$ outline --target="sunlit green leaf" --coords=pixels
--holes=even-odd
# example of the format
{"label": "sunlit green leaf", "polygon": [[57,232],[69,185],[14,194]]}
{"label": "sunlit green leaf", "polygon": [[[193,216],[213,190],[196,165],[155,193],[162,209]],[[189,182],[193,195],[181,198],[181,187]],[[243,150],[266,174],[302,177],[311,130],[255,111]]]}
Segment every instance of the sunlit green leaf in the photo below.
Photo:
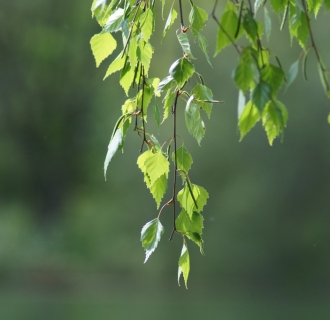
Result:
{"label": "sunlit green leaf", "polygon": [[276,13],[279,13],[284,11],[286,6],[287,6],[288,2],[287,0],[270,0],[271,4],[273,8]]}
{"label": "sunlit green leaf", "polygon": [[[182,207],[187,213],[190,219],[192,219],[193,213],[194,212],[201,212],[207,201],[208,196],[209,197],[208,193],[204,188],[191,183],[190,182],[191,193],[189,189],[189,187],[187,183],[186,183],[183,189],[178,192],[177,198],[180,203]],[[192,193],[194,197],[194,200],[191,194],[192,191]],[[197,208],[196,206],[197,203]]]}
{"label": "sunlit green leaf", "polygon": [[288,117],[287,111],[285,107],[281,102],[277,101],[276,102],[270,101],[266,106],[263,111],[262,116],[262,122],[266,132],[270,145],[272,145],[275,138],[283,133]]}
{"label": "sunlit green leaf", "polygon": [[[178,169],[182,170],[186,173],[188,173],[190,169],[193,162],[193,160],[190,154],[184,146],[183,144],[176,152],[177,166]],[[172,156],[172,160],[175,161],[175,153],[173,152]]]}
{"label": "sunlit green leaf", "polygon": [[145,250],[146,255],[144,263],[147,261],[150,256],[155,250],[157,247],[161,237],[164,231],[164,229],[158,218],[157,218],[153,220],[144,225],[141,232],[141,239],[142,245]]}
{"label": "sunlit green leaf", "polygon": [[146,171],[150,179],[151,185],[160,177],[165,174],[168,174],[169,170],[169,162],[160,151],[151,156],[146,159],[144,164],[146,169]]}
{"label": "sunlit green leaf", "polygon": [[141,32],[142,32],[144,40],[147,42],[150,38],[154,30],[154,13],[152,8],[148,8],[140,17],[139,21],[140,21]]}
{"label": "sunlit green leaf", "polygon": [[135,68],[137,61],[137,45],[136,38],[134,37],[130,40],[128,48],[128,53],[130,64],[132,68]]}
{"label": "sunlit green leaf", "polygon": [[285,75],[282,69],[271,64],[267,64],[262,70],[261,75],[262,73],[262,79],[268,83],[271,86],[272,90],[272,94],[275,95],[284,82],[285,76]]}
{"label": "sunlit green leaf", "polygon": [[180,87],[192,76],[195,71],[195,69],[193,65],[190,61],[183,57],[175,61],[171,66],[169,70],[169,73],[174,79]]}
{"label": "sunlit green leaf", "polygon": [[167,32],[174,22],[177,17],[177,13],[175,9],[173,8],[173,4],[170,10],[170,12],[165,25],[163,33],[163,36],[164,38]]}
{"label": "sunlit green leaf", "polygon": [[107,22],[104,28],[105,31],[110,32],[115,32],[120,30],[121,28],[124,17],[125,12],[124,9],[120,8],[118,8],[112,13]]}
{"label": "sunlit green leaf", "polygon": [[126,59],[126,55],[122,56],[122,53],[120,53],[116,58],[110,65],[105,75],[103,80],[104,80],[110,75],[120,70],[124,67]]}
{"label": "sunlit green leaf", "polygon": [[127,96],[130,86],[132,85],[134,78],[134,69],[127,63],[125,67],[123,69],[120,76],[120,84],[123,88]]}
{"label": "sunlit green leaf", "polygon": [[243,33],[242,28],[240,28],[239,32],[236,38],[235,37],[237,29],[238,23],[239,23],[238,18],[236,14],[236,7],[233,3],[228,2],[224,13],[221,18],[220,25],[221,25],[218,30],[215,55],[217,55],[220,51],[233,42],[235,42]]}
{"label": "sunlit green leaf", "polygon": [[176,92],[175,91],[171,92],[169,89],[164,99],[164,106],[163,104],[164,111],[162,123],[167,119],[173,107],[174,102],[176,94]]}
{"label": "sunlit green leaf", "polygon": [[308,8],[308,9],[310,12],[314,12],[315,16],[316,17],[320,8],[321,8],[323,1],[324,0],[307,0]]}
{"label": "sunlit green leaf", "polygon": [[166,191],[167,187],[167,174],[164,174],[157,179],[154,182],[149,188],[151,193],[157,204],[157,209],[159,208],[161,201]]}
{"label": "sunlit green leaf", "polygon": [[145,74],[149,74],[148,73],[153,52],[153,48],[150,44],[140,40],[137,50],[137,55],[138,59],[142,64],[143,65],[145,70]]}
{"label": "sunlit green leaf", "polygon": [[104,164],[104,176],[106,181],[106,174],[108,166],[110,162],[113,157],[117,152],[117,151],[121,149],[123,144],[123,137],[120,129],[117,129],[115,133],[111,139],[109,144],[107,153]]}
{"label": "sunlit green leaf", "polygon": [[246,134],[251,130],[260,119],[260,112],[252,102],[251,99],[246,105],[239,119],[240,140],[241,141]]}
{"label": "sunlit green leaf", "polygon": [[187,247],[185,243],[184,242],[183,247],[181,253],[181,257],[180,255],[178,266],[179,264],[178,273],[178,282],[180,286],[180,277],[182,273],[184,280],[186,288],[188,289],[187,284],[189,274],[190,270],[190,259]]}
{"label": "sunlit green leaf", "polygon": [[189,17],[190,27],[192,32],[194,36],[197,36],[200,32],[206,23],[208,19],[208,15],[204,10],[200,8],[195,5],[193,5],[190,12]]}
{"label": "sunlit green leaf", "polygon": [[103,60],[107,58],[116,48],[117,47],[117,43],[116,41],[110,33],[106,32],[107,33],[103,33],[95,35],[91,38],[90,42],[92,51],[96,62],[96,66],[99,67],[99,66]]}

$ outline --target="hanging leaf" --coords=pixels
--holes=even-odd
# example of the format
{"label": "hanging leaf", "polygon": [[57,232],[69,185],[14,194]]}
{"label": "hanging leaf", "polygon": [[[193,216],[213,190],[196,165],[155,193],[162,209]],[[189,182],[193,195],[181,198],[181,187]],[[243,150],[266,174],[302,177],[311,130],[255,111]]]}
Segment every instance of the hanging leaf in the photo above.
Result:
{"label": "hanging leaf", "polygon": [[110,32],[110,33],[119,31],[121,29],[124,18],[125,11],[121,8],[118,8],[112,13],[107,22],[104,28],[104,31]]}
{"label": "hanging leaf", "polygon": [[159,109],[157,104],[154,104],[153,109],[154,114],[154,118],[158,128],[160,127],[160,114]]}
{"label": "hanging leaf", "polygon": [[270,17],[267,9],[265,5],[264,7],[264,16],[265,26],[265,30],[266,38],[267,42],[269,42],[272,26],[271,18]]}
{"label": "hanging leaf", "polygon": [[167,76],[167,77],[160,81],[160,83],[158,85],[156,93],[160,93],[165,90],[168,90],[175,82],[173,77],[171,76]]}
{"label": "hanging leaf", "polygon": [[167,184],[168,176],[167,174],[164,174],[155,180],[153,184],[148,187],[152,195],[155,200],[157,205],[157,210],[160,206],[160,204],[163,197],[165,193],[167,188]]}
{"label": "hanging leaf", "polygon": [[200,115],[200,108],[194,103],[188,100],[185,111],[185,120],[188,131],[192,134],[197,141],[200,146],[201,141],[205,134],[205,127]]}
{"label": "hanging leaf", "polygon": [[271,98],[272,90],[271,86],[267,83],[263,81],[261,81],[254,89],[252,93],[252,99],[251,99],[254,105],[258,108],[261,113],[266,104]]}
{"label": "hanging leaf", "polygon": [[193,213],[194,212],[201,212],[207,201],[208,196],[209,197],[208,193],[204,188],[194,184],[190,183],[190,190],[188,184],[185,184],[184,188],[183,189],[179,191],[177,198],[180,203],[182,207],[187,213],[190,219],[192,219]]}
{"label": "hanging leaf", "polygon": [[256,107],[251,100],[246,104],[246,105],[239,119],[240,140],[241,141],[246,134],[251,130],[260,119],[260,113],[258,109]]}
{"label": "hanging leaf", "polygon": [[177,17],[177,13],[175,9],[173,8],[173,4],[170,11],[170,12],[165,25],[163,33],[163,36],[164,38],[167,32],[174,22]]}
{"label": "hanging leaf", "polygon": [[177,34],[177,37],[184,53],[190,58],[194,59],[194,58],[191,51],[190,46],[189,40],[187,34],[188,33],[181,33]]}
{"label": "hanging leaf", "polygon": [[140,23],[141,31],[145,42],[148,42],[154,30],[154,12],[152,8],[148,8],[140,17],[139,19]]}
{"label": "hanging leaf", "polygon": [[207,87],[206,86],[201,84],[198,84],[193,88],[192,93],[194,97],[194,102],[204,110],[208,116],[209,119],[211,114],[213,103],[212,104],[213,99],[213,94],[211,90]]}
{"label": "hanging leaf", "polygon": [[204,54],[208,63],[209,63],[212,68],[212,65],[209,57],[207,47],[208,47],[208,43],[207,39],[202,35],[200,33],[198,36],[198,42],[199,46]]}
{"label": "hanging leaf", "polygon": [[200,8],[195,5],[192,5],[192,7],[189,16],[190,27],[192,32],[194,36],[197,36],[205,25],[208,19],[208,15],[204,10]]}
{"label": "hanging leaf", "polygon": [[151,58],[152,58],[153,51],[153,47],[148,43],[142,40],[141,39],[137,48],[137,57],[138,59],[144,67],[145,71],[146,76],[147,75],[149,70]]}
{"label": "hanging leaf", "polygon": [[291,66],[288,73],[287,77],[286,86],[286,90],[291,85],[297,76],[298,75],[299,65],[299,60],[296,60]]}
{"label": "hanging leaf", "polygon": [[193,213],[191,219],[188,215],[185,210],[182,210],[176,220],[176,227],[177,231],[184,235],[199,246],[201,253],[204,254],[203,247],[202,232],[203,226],[203,222],[204,218],[203,217],[200,213],[194,212]]}
{"label": "hanging leaf", "polygon": [[169,170],[169,161],[163,156],[162,152],[158,152],[147,158],[144,164],[146,169],[146,173],[147,173],[150,179],[152,185],[158,178],[164,174],[168,174]]}
{"label": "hanging leaf", "polygon": [[238,119],[240,118],[245,106],[246,102],[246,98],[244,92],[241,90],[239,90],[238,103],[237,109],[238,113]]}
{"label": "hanging leaf", "polygon": [[142,245],[145,250],[146,257],[144,263],[146,263],[146,262],[150,256],[155,250],[157,247],[161,237],[164,231],[164,229],[161,223],[158,218],[157,218],[153,220],[144,225],[141,232],[141,239]]}
{"label": "hanging leaf", "polygon": [[278,67],[271,64],[268,64],[262,69],[261,73],[262,79],[270,85],[273,96],[275,96],[282,85],[284,83],[285,75],[282,69]]}
{"label": "hanging leaf", "polygon": [[126,59],[126,55],[122,56],[122,53],[120,53],[116,58],[110,65],[106,73],[106,74],[103,79],[104,80],[110,75],[120,70],[124,67]]}
{"label": "hanging leaf", "polygon": [[104,164],[104,175],[106,181],[106,174],[108,166],[113,157],[117,152],[119,150],[121,150],[123,143],[123,136],[120,129],[116,129],[115,133],[111,139],[109,144],[107,153]]}
{"label": "hanging leaf", "polygon": [[171,92],[169,89],[164,99],[164,113],[162,123],[168,118],[170,112],[171,112],[174,102],[176,96],[176,92],[175,91]]}
{"label": "hanging leaf", "polygon": [[192,76],[195,71],[195,69],[193,65],[190,61],[183,57],[175,61],[171,66],[169,70],[169,72],[170,76],[174,78],[180,88],[191,76]]}
{"label": "hanging leaf", "polygon": [[[190,154],[184,146],[183,144],[176,152],[177,165],[178,169],[182,170],[187,174],[189,171],[193,162],[193,160]],[[175,160],[175,154],[173,151],[172,157],[173,163]]]}
{"label": "hanging leaf", "polygon": [[123,69],[120,76],[120,84],[123,88],[127,96],[128,94],[129,88],[130,88],[134,80],[134,69],[127,63],[125,67]]}
{"label": "hanging leaf", "polygon": [[107,58],[116,48],[117,47],[117,43],[116,41],[110,33],[106,32],[107,33],[103,33],[95,35],[91,38],[90,42],[92,51],[96,62],[96,66],[99,67],[99,66],[103,60]]}
{"label": "hanging leaf", "polygon": [[255,16],[258,10],[261,5],[266,0],[256,0],[254,4],[254,11],[255,13],[254,12]]}
{"label": "hanging leaf", "polygon": [[185,243],[184,242],[183,247],[181,253],[181,257],[180,255],[178,266],[179,264],[178,273],[178,283],[180,287],[180,279],[182,273],[184,280],[186,288],[188,290],[187,283],[190,270],[190,259],[187,247]]}

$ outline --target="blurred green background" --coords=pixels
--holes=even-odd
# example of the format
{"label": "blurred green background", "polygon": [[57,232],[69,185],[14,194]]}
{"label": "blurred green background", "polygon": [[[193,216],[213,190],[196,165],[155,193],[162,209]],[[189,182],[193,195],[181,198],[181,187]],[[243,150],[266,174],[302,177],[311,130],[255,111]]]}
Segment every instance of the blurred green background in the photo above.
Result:
{"label": "blurred green background", "polygon": [[[237,128],[237,91],[230,76],[238,58],[233,48],[228,48],[213,60],[213,69],[208,65],[197,47],[193,47],[197,68],[218,100],[224,100],[225,104],[214,107],[211,120],[206,120],[207,131],[201,149],[186,131],[183,116],[179,115],[179,131],[194,159],[191,178],[194,183],[204,186],[211,195],[204,212],[205,222],[204,236],[206,257],[201,256],[196,246],[190,244],[191,270],[188,290],[177,285],[177,263],[182,243],[178,236],[171,243],[167,240],[171,231],[171,209],[165,209],[162,219],[166,232],[156,251],[144,266],[144,254],[139,239],[142,226],[157,215],[155,204],[144,183],[136,163],[141,141],[131,130],[123,154],[116,155],[109,167],[107,183],[103,177],[103,163],[112,129],[119,115],[125,96],[118,83],[118,74],[101,81],[111,59],[96,70],[88,39],[100,30],[90,11],[91,0],[29,0],[3,1],[0,13],[0,151],[0,319],[8,320],[69,319],[224,319],[228,320],[263,319],[330,319],[330,214],[330,127],[326,120],[330,105],[324,94],[318,77],[315,57],[311,51],[307,66],[309,81],[304,83],[301,76],[280,98],[289,110],[289,120],[283,144],[278,139],[271,148],[260,124],[240,143]],[[160,1],[158,2],[156,33],[151,40],[156,48],[150,76],[166,77],[170,63],[182,55],[172,28],[160,46],[159,40],[165,22],[160,19]],[[286,71],[302,52],[296,43],[291,44],[286,31],[272,33],[269,46],[281,59],[283,67]],[[330,66],[329,15],[322,10],[317,22],[313,21],[315,38],[326,64]],[[203,33],[209,38],[211,56],[214,51],[217,25],[211,20]],[[160,131],[159,140],[166,140],[172,127],[170,122]],[[195,2],[210,12],[213,0]],[[273,29],[279,28],[279,20],[272,15]],[[157,131],[151,116],[147,127]],[[216,14],[220,13],[226,1],[221,1]]]}

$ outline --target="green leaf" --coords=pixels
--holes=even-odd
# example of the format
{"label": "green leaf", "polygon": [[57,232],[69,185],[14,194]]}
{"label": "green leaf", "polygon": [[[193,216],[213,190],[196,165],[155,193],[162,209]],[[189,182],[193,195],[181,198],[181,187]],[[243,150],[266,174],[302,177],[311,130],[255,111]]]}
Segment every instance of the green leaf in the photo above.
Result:
{"label": "green leaf", "polygon": [[150,256],[155,250],[156,249],[162,235],[164,231],[164,229],[158,218],[157,218],[153,220],[144,225],[141,232],[141,239],[142,245],[145,250],[146,255],[144,263],[147,261]]}
{"label": "green leaf", "polygon": [[194,58],[191,51],[190,46],[189,40],[187,34],[185,33],[178,33],[177,36],[178,39],[184,53],[190,58]]}
{"label": "green leaf", "polygon": [[[182,170],[187,174],[189,171],[193,162],[193,160],[190,154],[184,146],[183,144],[176,152],[177,164],[178,169]],[[175,160],[175,154],[173,151],[172,156],[173,163]]]}
{"label": "green leaf", "polygon": [[208,63],[209,63],[212,68],[212,65],[209,57],[207,47],[208,47],[208,43],[207,39],[202,35],[200,33],[198,36],[198,42],[199,46],[204,54]]}
{"label": "green leaf", "polygon": [[288,73],[287,77],[286,86],[286,90],[291,85],[297,76],[298,75],[299,65],[299,60],[296,60],[291,66]]}
{"label": "green leaf", "polygon": [[288,4],[288,1],[286,0],[272,0],[270,1],[274,11],[276,12],[274,13],[280,14],[278,13],[283,12]]}
{"label": "green leaf", "polygon": [[192,76],[195,71],[195,69],[193,65],[190,61],[183,57],[174,62],[171,66],[169,70],[170,77],[171,75],[177,83],[180,88],[191,76]]}
{"label": "green leaf", "polygon": [[90,41],[92,51],[96,62],[96,66],[99,67],[99,66],[103,60],[107,58],[116,48],[117,47],[117,43],[116,41],[110,33],[106,32],[106,33],[97,34],[92,37]]}
{"label": "green leaf", "polygon": [[330,8],[330,0],[324,0],[324,3],[327,10],[329,10]]}
{"label": "green leaf", "polygon": [[175,82],[173,77],[171,76],[167,76],[167,77],[160,81],[160,83],[158,85],[156,93],[160,93],[165,90],[168,90]]}
{"label": "green leaf", "polygon": [[130,64],[132,68],[135,68],[137,61],[137,46],[136,37],[132,37],[129,43],[128,49],[128,53]]}
{"label": "green leaf", "polygon": [[186,288],[188,290],[187,283],[190,270],[190,259],[188,250],[186,245],[184,242],[183,246],[179,260],[178,265],[179,265],[178,272],[178,283],[180,287],[180,279],[182,273],[184,280]]}
{"label": "green leaf", "polygon": [[173,4],[170,11],[170,12],[165,25],[163,33],[163,36],[164,38],[167,32],[174,22],[177,17],[177,13],[175,9],[173,8]]}
{"label": "green leaf", "polygon": [[163,197],[165,193],[167,188],[167,184],[168,176],[167,174],[164,174],[157,179],[154,182],[151,186],[149,186],[150,191],[157,204],[157,210],[160,206],[160,204]]}
{"label": "green leaf", "polygon": [[240,142],[246,134],[251,130],[260,119],[260,112],[252,102],[251,99],[246,105],[239,119],[239,128],[241,137],[240,138]]}
{"label": "green leaf", "polygon": [[[186,183],[183,189],[178,192],[177,198],[180,203],[182,207],[187,213],[191,220],[193,216],[193,212],[197,212],[198,213],[202,211],[207,201],[208,196],[209,197],[208,193],[204,188],[191,183],[190,184],[191,192],[190,191],[187,183]],[[194,197],[194,200],[191,194],[192,191],[192,193]],[[196,201],[197,206],[196,208],[195,202]]]}
{"label": "green leaf", "polygon": [[[137,103],[137,107],[142,110],[143,107],[143,110],[145,121],[147,117],[147,110],[151,100],[154,93],[154,88],[151,86],[145,86],[143,91],[142,88],[138,93],[136,99]],[[142,106],[142,102],[143,100],[143,104]]]}
{"label": "green leaf", "polygon": [[160,177],[165,174],[168,174],[169,170],[169,161],[163,156],[162,152],[158,152],[147,158],[144,164],[146,169],[146,173],[147,173],[150,179],[151,185]]}
{"label": "green leaf", "polygon": [[154,117],[156,123],[158,128],[160,127],[160,114],[159,109],[157,103],[155,103],[153,107]]}
{"label": "green leaf", "polygon": [[239,90],[238,103],[237,109],[238,111],[238,119],[240,118],[243,111],[246,103],[246,99],[245,94],[242,90]]}
{"label": "green leaf", "polygon": [[243,32],[241,27],[236,38],[235,37],[237,29],[238,23],[239,23],[238,18],[236,14],[236,6],[233,4],[228,2],[224,13],[222,16],[220,23],[221,27],[219,27],[218,32],[217,38],[215,55],[216,55],[223,49],[234,41],[234,42],[238,39],[239,39]]}
{"label": "green leaf", "polygon": [[97,21],[102,27],[105,25],[111,14],[113,5],[115,4],[115,0],[112,0],[108,6],[106,6],[106,0],[94,0],[91,9],[92,13],[92,17],[96,16],[95,17]]}
{"label": "green leaf", "polygon": [[121,8],[118,8],[112,13],[107,22],[104,28],[104,30],[111,33],[114,32],[121,30],[122,25],[124,18],[125,11]]}
{"label": "green leaf", "polygon": [[197,36],[205,25],[208,19],[208,15],[204,10],[200,8],[195,5],[193,5],[190,12],[189,17],[190,27],[192,32],[194,36]]}
{"label": "green leaf", "polygon": [[267,42],[269,42],[271,32],[272,24],[271,19],[270,17],[267,9],[265,5],[264,7],[264,19],[265,27],[265,31]]}
{"label": "green leaf", "polygon": [[126,59],[126,58],[125,54],[122,58],[122,53],[120,53],[116,58],[110,65],[103,79],[104,80],[110,75],[120,70],[124,67]]}
{"label": "green leaf", "polygon": [[202,254],[204,254],[203,247],[203,241],[201,235],[202,235],[203,223],[203,217],[200,213],[194,212],[191,218],[188,215],[185,210],[182,210],[176,220],[176,227],[177,231],[186,236],[192,241],[198,245]]}
{"label": "green leaf", "polygon": [[323,1],[324,0],[307,0],[308,8],[308,9],[311,13],[313,11],[315,15],[315,19],[317,16],[318,12],[322,5]]}
{"label": "green leaf", "polygon": [[257,23],[250,13],[251,12],[247,12],[244,16],[243,21],[243,26],[245,30],[247,38],[253,44],[257,44],[259,38],[258,35],[258,27]]}
{"label": "green leaf", "polygon": [[169,114],[172,109],[176,95],[176,93],[174,90],[172,93],[169,89],[164,99],[164,113],[162,123],[167,119]]}
{"label": "green leaf", "polygon": [[267,83],[263,81],[261,81],[254,89],[252,93],[252,99],[251,99],[254,105],[258,108],[261,113],[266,104],[271,98],[272,93],[272,89],[271,86]]}
{"label": "green leaf", "polygon": [[197,141],[200,146],[201,141],[205,134],[205,127],[200,115],[200,109],[196,104],[191,102],[193,98],[195,97],[191,96],[187,103],[185,111],[185,120],[187,128],[190,134],[194,135],[193,136]]}
{"label": "green leaf", "polygon": [[272,89],[272,94],[275,95],[284,82],[285,76],[285,75],[282,69],[271,64],[267,64],[262,70],[261,75],[262,75],[262,79],[270,85]]}
{"label": "green leaf", "polygon": [[309,35],[309,31],[307,18],[305,12],[301,11],[292,4],[290,4],[290,12],[289,29],[291,38],[296,37],[299,43],[302,47],[304,50],[306,47],[306,42]]}
{"label": "green leaf", "polygon": [[142,64],[143,65],[145,70],[145,74],[149,74],[148,73],[153,52],[153,48],[150,44],[140,40],[137,50],[137,55],[138,59]]}
{"label": "green leaf", "polygon": [[259,75],[258,67],[255,60],[253,56],[253,52],[251,47],[246,47],[242,52],[240,57],[240,61],[234,72],[234,80],[237,85],[243,92],[247,91],[249,87],[253,87],[254,83],[258,81]]}
{"label": "green leaf", "polygon": [[123,145],[123,136],[120,129],[116,129],[115,133],[111,139],[109,145],[108,144],[108,149],[104,164],[104,175],[106,181],[106,174],[108,166],[113,157],[117,152],[119,149],[120,151]]}
{"label": "green leaf", "polygon": [[152,8],[148,8],[140,17],[139,22],[140,20],[140,25],[142,34],[145,41],[147,42],[150,38],[154,30],[154,13]]}
{"label": "green leaf", "polygon": [[194,103],[201,107],[207,114],[209,118],[211,114],[213,103],[212,104],[213,98],[213,94],[211,90],[207,87],[206,86],[201,84],[198,84],[193,88],[192,93],[194,97]]}
{"label": "green leaf", "polygon": [[272,145],[275,138],[281,134],[283,134],[284,128],[286,124],[288,118],[288,114],[286,108],[281,102],[277,101],[276,102],[270,101],[266,106],[264,110],[262,115],[262,119],[263,125],[267,134],[268,140],[270,145]]}
{"label": "green leaf", "polygon": [[130,87],[132,84],[134,80],[134,69],[127,63],[125,67],[123,69],[120,76],[120,84],[123,88],[127,96]]}

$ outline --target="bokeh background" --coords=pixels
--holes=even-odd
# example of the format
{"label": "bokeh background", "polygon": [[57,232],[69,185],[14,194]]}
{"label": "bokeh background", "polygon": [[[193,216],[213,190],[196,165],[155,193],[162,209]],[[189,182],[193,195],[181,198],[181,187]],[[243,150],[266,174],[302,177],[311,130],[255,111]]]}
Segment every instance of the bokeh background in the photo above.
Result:
{"label": "bokeh background", "polygon": [[[0,319],[8,320],[171,319],[222,319],[228,320],[289,319],[330,319],[330,313],[330,214],[330,127],[327,121],[330,106],[319,81],[315,57],[311,51],[307,63],[308,83],[300,78],[280,98],[289,110],[289,120],[283,143],[278,140],[270,147],[260,124],[240,143],[237,127],[237,91],[230,76],[238,58],[233,48],[228,48],[213,60],[213,69],[209,66],[197,47],[193,47],[197,68],[213,91],[215,98],[226,102],[214,107],[211,121],[206,120],[207,131],[201,149],[186,131],[183,116],[179,116],[179,131],[194,159],[191,178],[194,183],[204,186],[211,195],[204,212],[205,222],[204,236],[206,256],[201,256],[196,246],[190,244],[191,270],[188,290],[177,285],[177,263],[182,243],[178,236],[171,243],[167,240],[171,231],[171,211],[167,208],[161,216],[166,232],[158,248],[147,263],[143,264],[144,254],[139,239],[142,226],[157,215],[154,201],[144,184],[135,160],[139,154],[140,141],[133,131],[129,132],[124,153],[116,155],[109,167],[107,183],[103,177],[103,163],[112,129],[119,115],[125,96],[118,83],[118,73],[102,82],[110,58],[97,70],[89,45],[90,36],[100,31],[96,21],[91,19],[91,0],[16,0],[2,2],[0,14],[0,177]],[[165,21],[158,23],[152,41],[156,48],[150,76],[166,77],[170,63],[182,55],[172,28],[160,46],[159,41]],[[301,50],[295,42],[291,43],[286,31],[272,33],[269,46],[280,58],[285,71],[299,57]],[[322,10],[317,20],[312,22],[315,38],[325,62],[330,65],[329,13]],[[210,54],[213,56],[217,25],[211,20],[203,33],[210,39]],[[159,140],[166,140],[172,127],[170,123],[159,131]],[[214,1],[195,1],[210,12]],[[273,30],[279,29],[279,20],[272,14]],[[148,127],[157,131],[151,116]],[[226,1],[221,1],[216,14],[220,13]],[[160,22],[160,0],[156,14]]]}

